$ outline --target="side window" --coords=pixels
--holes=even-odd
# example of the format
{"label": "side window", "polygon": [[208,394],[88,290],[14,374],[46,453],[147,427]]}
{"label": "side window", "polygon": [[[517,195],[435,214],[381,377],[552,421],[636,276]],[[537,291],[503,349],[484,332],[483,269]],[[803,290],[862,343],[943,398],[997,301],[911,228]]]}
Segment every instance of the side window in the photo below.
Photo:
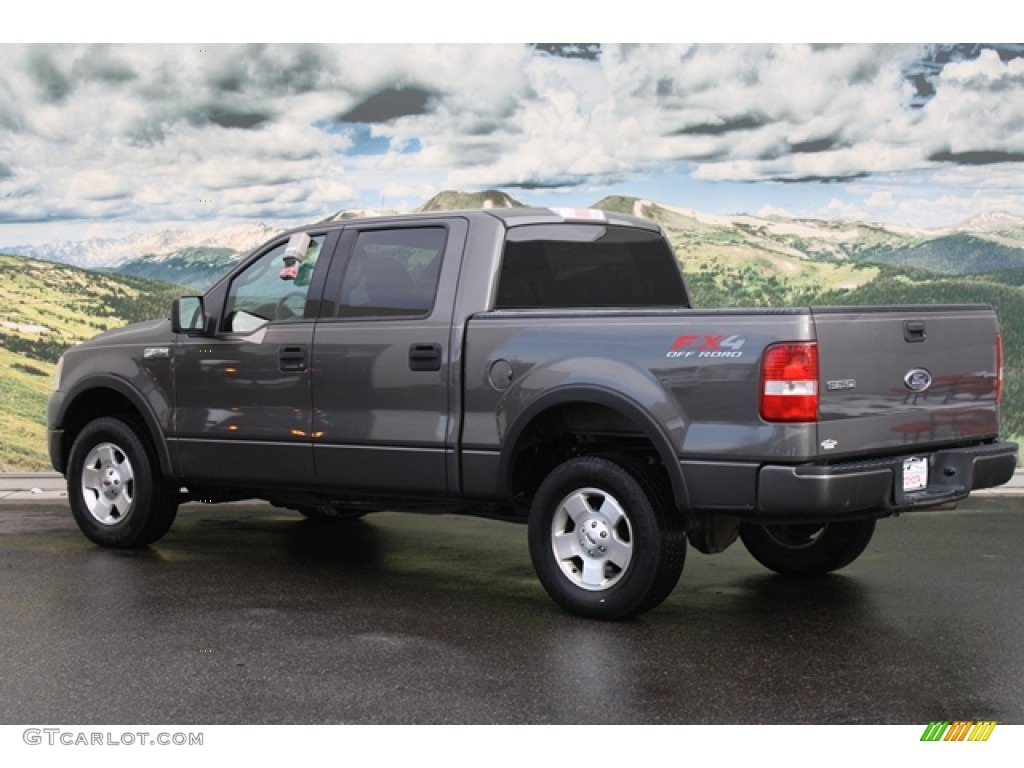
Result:
{"label": "side window", "polygon": [[284,259],[287,243],[283,243],[267,252],[233,279],[229,288],[221,330],[228,332],[244,333],[254,331],[269,322],[303,317],[311,278],[325,238],[321,235],[311,238],[303,260],[290,273]]}
{"label": "side window", "polygon": [[342,281],[338,313],[344,317],[367,316],[424,316],[430,313],[434,303],[447,232],[443,226],[362,231],[357,238],[351,258]]}

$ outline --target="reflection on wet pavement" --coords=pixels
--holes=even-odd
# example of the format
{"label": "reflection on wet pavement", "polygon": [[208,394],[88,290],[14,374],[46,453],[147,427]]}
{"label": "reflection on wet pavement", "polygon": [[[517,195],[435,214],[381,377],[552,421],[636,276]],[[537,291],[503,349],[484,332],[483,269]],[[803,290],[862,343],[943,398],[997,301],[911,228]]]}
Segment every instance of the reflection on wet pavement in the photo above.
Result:
{"label": "reflection on wet pavement", "polygon": [[362,520],[319,523],[261,505],[185,506],[170,534],[150,549],[124,552],[98,549],[79,534],[65,506],[40,503],[0,507],[0,666],[2,722],[421,723],[924,723],[940,718],[1024,723],[1024,614],[1018,609],[1024,524],[1015,500],[975,500],[955,513],[922,513],[880,523],[870,549],[852,567],[816,581],[780,577],[763,570],[738,544],[720,556],[702,556],[691,549],[680,586],[659,609],[629,622],[601,623],[565,615],[548,598],[533,576],[522,526],[452,516],[372,515]]}

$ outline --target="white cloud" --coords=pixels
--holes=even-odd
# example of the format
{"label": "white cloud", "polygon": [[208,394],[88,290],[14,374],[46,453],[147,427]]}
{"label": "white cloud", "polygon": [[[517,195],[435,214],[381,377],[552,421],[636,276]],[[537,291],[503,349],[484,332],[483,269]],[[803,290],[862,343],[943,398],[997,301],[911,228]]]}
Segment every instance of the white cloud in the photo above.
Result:
{"label": "white cloud", "polygon": [[864,204],[868,209],[877,208],[891,208],[894,204],[894,199],[892,191],[875,191],[868,198],[864,200]]}
{"label": "white cloud", "polygon": [[[846,210],[900,215],[907,201],[938,197],[920,188],[940,185],[968,206],[983,200],[1013,198],[1021,186],[1019,154],[1024,153],[1024,59],[1002,60],[991,50],[974,59],[949,63],[932,81],[934,96],[921,108],[913,108],[905,64],[924,53],[924,46],[690,45],[608,45],[596,61],[541,55],[522,45],[418,45],[218,46],[0,46],[0,221],[128,216],[147,221],[277,215],[283,219],[318,218],[347,205],[377,204],[380,197],[417,201],[443,187],[596,187],[653,174],[680,173],[702,183],[885,178],[909,186],[911,194],[870,191],[858,203],[835,196]],[[354,131],[333,128],[340,116],[390,94],[395,115],[366,131],[373,155]]]}
{"label": "white cloud", "polygon": [[973,152],[1009,152],[1024,155],[1024,58],[1002,62],[994,51],[984,50],[977,60],[949,64],[940,75],[935,97],[925,106],[920,135],[921,143],[937,151],[947,151],[956,155]]}

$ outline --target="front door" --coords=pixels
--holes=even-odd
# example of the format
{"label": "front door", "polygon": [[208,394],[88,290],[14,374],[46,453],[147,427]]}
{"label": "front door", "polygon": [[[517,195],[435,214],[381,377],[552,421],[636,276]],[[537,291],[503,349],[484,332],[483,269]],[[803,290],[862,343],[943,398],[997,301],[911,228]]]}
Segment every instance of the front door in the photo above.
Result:
{"label": "front door", "polygon": [[328,236],[314,234],[299,268],[289,272],[284,259],[286,240],[271,244],[229,282],[221,305],[215,337],[180,337],[175,352],[175,427],[180,463],[187,483],[200,484],[204,481],[261,487],[280,485],[311,485],[316,481],[312,456],[311,355],[319,286],[327,259],[319,260]]}

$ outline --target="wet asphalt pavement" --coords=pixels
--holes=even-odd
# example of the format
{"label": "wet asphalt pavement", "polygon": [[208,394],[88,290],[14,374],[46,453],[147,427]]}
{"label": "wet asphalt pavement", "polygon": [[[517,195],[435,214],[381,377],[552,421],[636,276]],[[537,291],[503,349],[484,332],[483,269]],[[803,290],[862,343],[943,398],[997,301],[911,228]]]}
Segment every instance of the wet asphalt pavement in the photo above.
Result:
{"label": "wet asphalt pavement", "polygon": [[0,723],[559,723],[737,724],[758,723],[913,724],[962,719],[1024,724],[1024,499],[975,499],[955,512],[918,513],[880,522],[868,552],[842,572],[811,583],[771,575],[737,544],[721,556],[704,556],[691,549],[681,583],[661,608],[626,623],[603,623],[575,618],[554,606],[532,575],[524,527],[470,518],[379,514],[352,523],[314,524],[295,514],[261,505],[183,506],[172,532],[150,549],[125,553],[97,548],[78,533],[65,503],[32,501],[0,505]]}

